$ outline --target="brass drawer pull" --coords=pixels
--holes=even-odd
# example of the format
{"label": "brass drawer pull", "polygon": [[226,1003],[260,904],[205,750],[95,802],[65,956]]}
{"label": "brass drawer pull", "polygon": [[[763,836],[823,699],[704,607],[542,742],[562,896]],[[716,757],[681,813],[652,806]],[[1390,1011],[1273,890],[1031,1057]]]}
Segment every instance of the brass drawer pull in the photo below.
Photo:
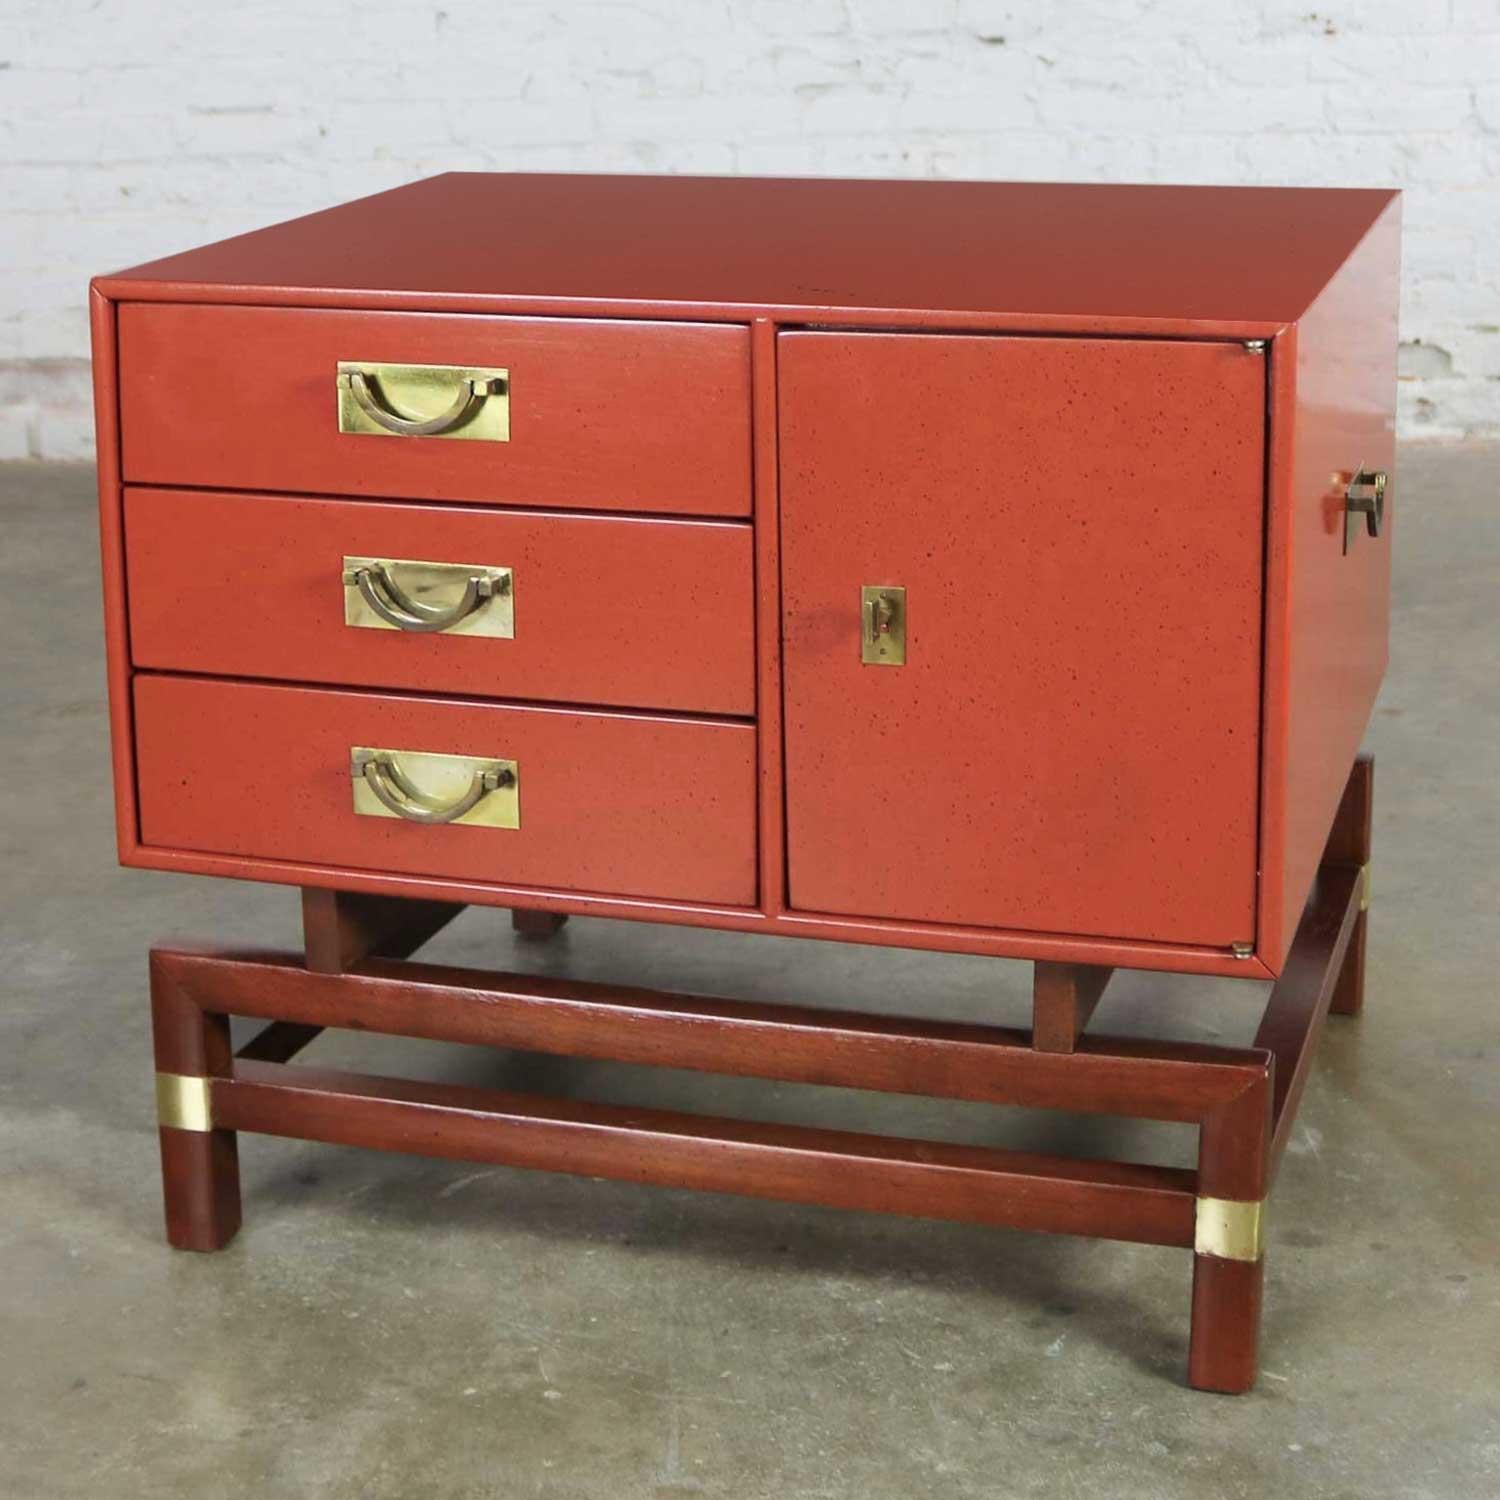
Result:
{"label": "brass drawer pull", "polygon": [[473,810],[484,797],[499,787],[502,773],[494,771],[474,771],[468,791],[454,801],[443,802],[424,793],[403,773],[395,759],[373,756],[357,764],[357,770],[383,805],[402,819],[429,824],[442,824],[452,822]]}
{"label": "brass drawer pull", "polygon": [[[517,766],[513,760],[484,760],[427,753],[352,747],[350,754],[350,774],[354,784],[355,813],[396,818],[429,826],[466,821],[486,827],[519,827]],[[416,783],[418,775],[449,786],[427,791]]]}
{"label": "brass drawer pull", "polygon": [[346,626],[424,633],[450,632],[510,639],[515,635],[512,569],[471,564],[344,556],[342,568]]}
{"label": "brass drawer pull", "polygon": [[[337,373],[339,432],[414,437],[460,437],[494,441],[509,441],[509,385],[508,370],[466,367],[339,363]],[[446,397],[449,404],[431,412]]]}
{"label": "brass drawer pull", "polygon": [[462,424],[472,416],[477,406],[491,391],[490,383],[473,380],[463,380],[458,396],[446,411],[427,419],[406,417],[385,407],[363,371],[356,370],[340,376],[341,381],[346,382],[354,399],[366,416],[391,433],[410,436],[439,435]]}

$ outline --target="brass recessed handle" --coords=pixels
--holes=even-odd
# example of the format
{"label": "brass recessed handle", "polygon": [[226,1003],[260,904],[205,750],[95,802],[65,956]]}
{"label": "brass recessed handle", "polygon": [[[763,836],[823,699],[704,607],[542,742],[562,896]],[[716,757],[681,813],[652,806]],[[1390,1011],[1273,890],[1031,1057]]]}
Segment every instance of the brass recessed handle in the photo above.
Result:
{"label": "brass recessed handle", "polygon": [[493,366],[473,365],[388,365],[372,360],[340,360],[334,381],[339,400],[339,431],[384,438],[462,438],[480,443],[508,443],[510,439],[510,371]]}
{"label": "brass recessed handle", "polygon": [[444,801],[423,791],[404,772],[393,754],[356,750],[351,757],[351,777],[362,781],[385,808],[397,817],[422,824],[437,825],[456,821],[475,809],[491,793],[516,783],[515,770],[502,766],[479,767],[473,771],[468,789],[457,798]]}
{"label": "brass recessed handle", "polygon": [[342,558],[341,576],[344,598],[344,622],[348,627],[418,633],[450,632],[456,635],[512,639],[515,633],[515,582],[512,568],[493,564],[347,555]]}
{"label": "brass recessed handle", "polygon": [[1388,476],[1383,470],[1370,470],[1360,466],[1354,472],[1345,490],[1344,552],[1348,553],[1359,530],[1359,518],[1363,516],[1368,536],[1378,538],[1382,533]]}
{"label": "brass recessed handle", "polygon": [[370,609],[381,619],[398,629],[411,632],[440,632],[451,628],[482,608],[498,593],[507,592],[509,585],[508,573],[496,578],[487,573],[472,573],[466,579],[459,599],[452,605],[436,606],[411,597],[399,587],[385,563],[377,562],[345,570],[344,583],[355,586]]}
{"label": "brass recessed handle", "polygon": [[495,387],[495,382],[488,379],[465,378],[461,381],[459,391],[450,407],[442,413],[427,419],[407,417],[391,409],[384,404],[363,370],[341,372],[339,380],[347,386],[356,403],[369,419],[393,434],[411,436],[431,436],[440,435],[467,422]]}

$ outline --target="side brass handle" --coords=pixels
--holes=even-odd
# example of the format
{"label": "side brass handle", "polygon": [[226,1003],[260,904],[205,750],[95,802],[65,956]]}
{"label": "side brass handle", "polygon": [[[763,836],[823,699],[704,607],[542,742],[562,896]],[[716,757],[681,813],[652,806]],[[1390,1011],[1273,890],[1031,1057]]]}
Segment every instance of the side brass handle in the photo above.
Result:
{"label": "side brass handle", "polygon": [[474,772],[468,789],[457,799],[444,802],[421,791],[402,770],[394,756],[356,751],[351,760],[351,776],[362,780],[381,804],[397,817],[419,823],[433,825],[450,823],[469,813],[492,792],[515,783],[515,772],[504,768],[490,768]]}
{"label": "side brass handle", "polygon": [[449,629],[484,607],[496,593],[505,593],[509,577],[493,578],[487,573],[471,574],[465,582],[461,596],[454,604],[445,606],[432,605],[409,596],[398,585],[385,564],[379,562],[347,570],[344,582],[353,584],[371,610],[383,620],[401,630],[413,632],[439,632]]}
{"label": "side brass handle", "polygon": [[1368,534],[1372,537],[1378,537],[1381,531],[1387,476],[1385,472],[1360,469],[1355,474],[1346,491],[1346,510],[1365,515]]}
{"label": "side brass handle", "polygon": [[1359,528],[1359,518],[1363,516],[1367,533],[1371,538],[1378,538],[1382,532],[1388,477],[1385,471],[1367,469],[1360,465],[1355,471],[1345,489],[1344,498],[1345,506],[1344,551],[1349,552]]}
{"label": "side brass handle", "polygon": [[431,436],[442,435],[469,422],[487,397],[499,390],[502,383],[497,378],[460,377],[458,393],[449,408],[435,416],[424,419],[405,416],[389,407],[381,398],[365,371],[355,369],[339,371],[338,383],[346,389],[367,418],[392,434],[410,436]]}

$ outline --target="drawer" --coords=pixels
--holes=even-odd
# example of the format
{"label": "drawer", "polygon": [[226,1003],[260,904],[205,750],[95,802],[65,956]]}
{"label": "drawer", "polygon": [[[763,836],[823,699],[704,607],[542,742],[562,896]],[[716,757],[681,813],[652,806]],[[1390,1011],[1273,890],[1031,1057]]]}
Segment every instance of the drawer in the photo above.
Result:
{"label": "drawer", "polygon": [[[743,723],[511,706],[142,674],[134,683],[140,834],[145,845],[401,874],[636,897],[749,906],[756,894],[754,729]],[[370,794],[375,781],[393,800],[419,812],[458,799],[471,778],[420,756],[463,757],[514,766],[514,785],[496,785],[475,807],[472,817],[517,810],[516,828],[470,821],[428,824],[393,815]],[[359,787],[367,811],[357,813],[350,755],[356,748],[392,752]]]}
{"label": "drawer", "polygon": [[[459,507],[129,488],[125,500],[131,650],[137,668],[456,693],[477,696],[750,715],[755,706],[752,528],[741,522],[482,510]],[[505,569],[498,591],[461,614],[468,579]],[[443,629],[404,606],[424,600],[458,619]],[[361,586],[344,564],[349,557],[387,564]],[[437,571],[411,566],[411,561],[457,565]]]}
{"label": "drawer", "polygon": [[[118,319],[122,466],[126,482],[668,513],[747,516],[751,494],[748,330],[743,326],[169,304],[124,304]],[[499,388],[469,394],[471,415],[442,435],[391,434],[352,406],[351,385],[339,390],[341,364],[368,373],[360,398],[390,420],[436,418],[465,401],[464,371],[504,372]],[[360,430],[341,432],[341,404],[346,413]]]}

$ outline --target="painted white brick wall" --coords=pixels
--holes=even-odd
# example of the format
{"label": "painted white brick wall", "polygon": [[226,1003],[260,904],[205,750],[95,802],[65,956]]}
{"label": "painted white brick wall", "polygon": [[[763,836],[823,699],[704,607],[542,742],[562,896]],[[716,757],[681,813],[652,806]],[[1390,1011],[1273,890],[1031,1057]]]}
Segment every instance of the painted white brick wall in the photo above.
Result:
{"label": "painted white brick wall", "polygon": [[1075,0],[1054,4],[956,0],[231,0],[0,0],[0,456],[85,457],[89,450],[84,293],[88,276],[446,169],[669,171],[1403,186],[1407,191],[1401,399],[1402,430],[1411,435],[1500,434],[1500,0]]}

